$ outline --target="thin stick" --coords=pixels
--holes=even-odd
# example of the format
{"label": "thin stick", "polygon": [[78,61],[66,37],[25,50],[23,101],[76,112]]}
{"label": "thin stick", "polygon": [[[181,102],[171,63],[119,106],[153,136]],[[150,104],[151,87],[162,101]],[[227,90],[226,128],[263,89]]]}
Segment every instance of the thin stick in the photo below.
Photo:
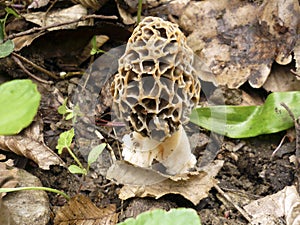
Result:
{"label": "thin stick", "polygon": [[287,135],[284,135],[284,136],[281,140],[279,144],[273,152],[271,156],[271,160],[274,158],[278,151],[281,147],[284,141],[287,137]]}
{"label": "thin stick", "polygon": [[40,31],[44,31],[51,28],[54,28],[67,25],[78,22],[83,21],[90,19],[110,19],[115,20],[119,18],[116,16],[95,15],[88,15],[86,16],[82,16],[81,18],[71,21],[62,23],[58,23],[46,26],[40,27],[35,27],[31,29],[21,32],[14,34],[9,35],[4,41],[8,39],[12,39],[18,37],[27,35]]}
{"label": "thin stick", "polygon": [[217,184],[213,186],[215,187],[214,188],[229,202],[238,210],[249,223],[251,223],[252,220],[249,214],[243,209],[232,201],[232,199],[220,188]]}
{"label": "thin stick", "polygon": [[300,126],[299,122],[293,113],[290,109],[285,103],[281,103],[281,104],[287,111],[289,115],[292,119],[294,123],[296,134],[296,153],[295,151],[297,165],[296,165],[298,170],[299,169],[300,163]]}
{"label": "thin stick", "polygon": [[282,102],[281,104],[287,111],[289,115],[292,119],[294,123],[296,135],[296,146],[295,153],[296,159],[295,163],[296,169],[296,176],[298,181],[297,182],[297,189],[299,194],[300,192],[300,124],[299,119],[297,119],[291,110],[286,104]]}
{"label": "thin stick", "polygon": [[24,57],[18,54],[13,52],[12,55],[21,60],[24,62],[28,63],[30,65],[36,69],[42,72],[55,79],[59,79],[60,78],[53,73],[47,70],[36,64]]}
{"label": "thin stick", "polygon": [[23,65],[19,59],[14,56],[12,56],[12,58],[15,62],[27,75],[40,82],[46,84],[52,84],[53,82],[51,81],[47,81],[36,76],[26,69],[24,65]]}

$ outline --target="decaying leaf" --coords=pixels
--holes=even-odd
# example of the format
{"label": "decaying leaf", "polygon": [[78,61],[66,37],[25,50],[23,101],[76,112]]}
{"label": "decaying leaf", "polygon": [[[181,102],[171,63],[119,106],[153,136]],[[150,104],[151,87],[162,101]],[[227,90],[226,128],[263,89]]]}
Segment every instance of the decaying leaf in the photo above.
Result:
{"label": "decaying leaf", "polygon": [[[41,26],[46,26],[68,22],[69,22],[80,19],[83,16],[87,15],[87,9],[81,5],[79,4],[68,8],[51,12],[47,13],[48,12],[33,12],[26,14],[21,15],[28,21],[37,24]],[[51,28],[48,30],[52,30],[69,29],[76,28],[77,26],[87,24],[87,22],[80,22],[78,23],[74,23],[67,25]]]}
{"label": "decaying leaf", "polygon": [[32,160],[39,165],[40,168],[48,170],[51,165],[63,165],[64,163],[61,158],[48,147],[44,144],[43,137],[41,130],[42,123],[38,121],[34,121],[29,127],[25,129],[25,131],[17,135],[11,136],[0,136],[0,149],[7,151],[11,151],[16,154],[21,155],[28,158]]}
{"label": "decaying leaf", "polygon": [[300,224],[300,199],[299,195],[295,186],[288,186],[283,189],[275,194],[267,196],[258,200],[252,202],[243,208],[252,216],[257,223],[264,224],[265,218],[285,218],[287,225],[295,225]]}
{"label": "decaying leaf", "polygon": [[23,48],[30,45],[34,40],[43,35],[43,33],[33,33],[35,34],[26,35],[19,37],[14,38],[13,40],[15,47],[14,51],[19,51]]}
{"label": "decaying leaf", "polygon": [[289,69],[290,68],[284,67],[274,67],[276,68],[272,69],[271,73],[263,86],[267,91],[274,92],[296,91],[300,90],[300,80],[297,80],[296,76],[293,75]]}
{"label": "decaying leaf", "polygon": [[89,198],[83,195],[77,195],[70,200],[67,204],[59,209],[56,214],[54,221],[54,225],[65,225],[69,224],[80,225],[86,224],[95,225],[115,225],[118,220],[118,215],[116,212],[116,206],[112,204],[104,208],[98,208],[91,202]]}
{"label": "decaying leaf", "polygon": [[296,77],[299,81],[300,79],[300,39],[298,39],[296,43],[296,45],[294,49],[294,57],[296,65],[296,69],[295,74],[296,72]]}
{"label": "decaying leaf", "polygon": [[161,182],[155,184],[149,185],[135,185],[125,184],[120,191],[119,196],[122,200],[125,200],[132,197],[152,197],[159,198],[167,194],[179,194],[189,200],[194,204],[198,204],[201,199],[207,197],[208,193],[212,187],[216,184],[216,180],[213,177],[217,175],[218,171],[223,167],[223,161],[218,160],[204,167],[197,175],[193,175],[187,180],[183,180],[175,181],[170,179],[166,179]]}
{"label": "decaying leaf", "polygon": [[139,167],[137,167],[124,161],[115,161],[110,167],[107,172],[106,177],[107,179],[112,180],[116,182],[121,184],[140,185],[148,185],[158,183],[168,178],[164,176],[153,170],[145,168]]}
{"label": "decaying leaf", "polygon": [[267,0],[260,6],[240,0],[231,1],[227,0],[213,0],[211,1],[191,1],[184,9],[179,21],[181,27],[185,30],[191,33],[188,37],[188,44],[200,57],[200,59],[208,65],[212,72],[216,77],[209,80],[217,85],[228,85],[229,88],[237,88],[248,80],[251,86],[257,88],[261,87],[266,80],[270,72],[272,63],[275,61],[281,64],[286,64],[290,62],[291,58],[290,54],[294,47],[297,39],[297,32],[300,15],[300,10],[298,0],[290,0],[286,1],[280,0]]}

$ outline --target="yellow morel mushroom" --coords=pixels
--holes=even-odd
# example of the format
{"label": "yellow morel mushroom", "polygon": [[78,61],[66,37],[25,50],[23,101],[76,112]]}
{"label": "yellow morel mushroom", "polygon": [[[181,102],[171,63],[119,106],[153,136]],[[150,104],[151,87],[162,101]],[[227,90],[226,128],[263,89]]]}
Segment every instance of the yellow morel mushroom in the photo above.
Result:
{"label": "yellow morel mushroom", "polygon": [[167,173],[172,174],[177,174],[184,173],[195,166],[196,161],[195,157],[191,152],[190,145],[185,131],[182,126],[189,121],[189,115],[192,109],[197,105],[200,95],[200,84],[193,66],[194,62],[194,55],[192,50],[188,46],[186,42],[186,38],[177,25],[156,17],[146,17],[135,29],[127,44],[124,55],[119,60],[119,67],[111,88],[114,100],[113,109],[117,116],[127,123],[132,133],[123,137],[123,155],[125,160],[135,165],[142,167],[151,167],[154,162],[158,162],[165,168]]}

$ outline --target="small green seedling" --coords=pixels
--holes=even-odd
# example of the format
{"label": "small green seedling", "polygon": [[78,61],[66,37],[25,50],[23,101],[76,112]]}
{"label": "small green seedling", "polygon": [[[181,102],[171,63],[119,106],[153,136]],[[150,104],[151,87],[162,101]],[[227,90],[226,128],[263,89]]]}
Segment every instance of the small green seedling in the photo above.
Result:
{"label": "small green seedling", "polygon": [[116,224],[119,225],[156,225],[160,224],[167,225],[201,225],[200,219],[195,210],[188,208],[175,208],[177,209],[172,209],[168,212],[165,211],[160,209],[145,212],[137,216],[136,219],[132,218],[127,219],[123,222]]}
{"label": "small green seedling", "polygon": [[106,52],[98,48],[97,45],[96,36],[93,36],[91,43],[92,43],[92,48],[90,54],[91,55],[93,55],[101,53],[106,53]]}
{"label": "small green seedling", "polygon": [[4,38],[6,37],[5,28],[5,26],[7,19],[9,15],[13,15],[18,18],[20,17],[13,9],[6,7],[5,9],[6,13],[5,17],[2,19],[0,19],[0,58],[3,58],[9,55],[13,52],[14,48],[14,43],[12,40],[8,40],[4,42]]}
{"label": "small green seedling", "polygon": [[87,175],[88,172],[90,168],[91,164],[95,162],[106,146],[105,142],[93,148],[90,152],[88,156],[88,163],[87,168],[84,168],[82,164],[73,152],[70,147],[74,136],[74,128],[73,128],[60,134],[56,148],[57,149],[59,154],[62,154],[63,149],[67,149],[68,153],[70,154],[77,164],[78,165],[70,165],[68,168],[69,171],[74,174],[80,174]]}
{"label": "small green seedling", "polygon": [[65,98],[63,103],[62,105],[57,108],[59,109],[57,109],[59,114],[64,115],[62,116],[66,119],[64,120],[69,120],[73,118],[74,118],[75,114],[74,115],[74,110],[69,108],[67,105],[68,98]]}
{"label": "small green seedling", "polygon": [[63,115],[63,117],[66,121],[67,120],[73,119],[73,122],[76,122],[76,119],[77,117],[82,115],[82,114],[78,105],[76,105],[71,108],[70,108],[67,106],[68,98],[65,98],[64,101],[61,106],[59,106],[57,110],[59,114]]}
{"label": "small green seedling", "polygon": [[31,190],[39,190],[51,192],[56,193],[61,195],[67,199],[69,202],[70,198],[69,195],[68,195],[65,193],[56,189],[51,188],[47,187],[41,187],[34,186],[30,187],[23,187],[7,188],[0,188],[0,193],[4,193],[20,191]]}

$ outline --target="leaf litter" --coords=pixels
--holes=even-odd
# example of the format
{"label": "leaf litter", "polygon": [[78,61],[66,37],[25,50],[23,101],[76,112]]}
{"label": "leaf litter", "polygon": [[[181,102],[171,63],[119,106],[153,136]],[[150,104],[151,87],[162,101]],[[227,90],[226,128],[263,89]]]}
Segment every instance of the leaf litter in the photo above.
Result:
{"label": "leaf litter", "polygon": [[[258,87],[263,84],[270,73],[270,69],[274,60],[282,64],[288,63],[290,59],[290,54],[294,45],[294,37],[292,32],[286,32],[286,30],[296,30],[295,25],[298,21],[299,6],[294,4],[297,1],[284,1],[286,2],[271,0],[273,1],[267,1],[259,6],[242,1],[203,1],[199,2],[191,1],[177,1],[186,8],[183,15],[188,17],[179,16],[179,21],[183,29],[190,33],[188,39],[191,45],[195,41],[195,48],[200,47],[203,49],[195,49],[206,62],[216,75],[220,75],[216,81],[220,84],[225,84],[231,87],[238,87],[248,80],[252,86]],[[157,198],[160,197],[159,182],[153,185],[152,189],[143,191],[142,195],[136,194],[136,196],[141,196],[145,195]],[[240,60],[237,56],[237,52],[245,45],[245,41],[249,41],[249,45],[255,46],[255,49],[249,48],[248,54],[244,54]],[[200,197],[185,195],[183,194],[188,189],[173,189],[174,193],[180,193],[185,197],[196,203]],[[299,51],[296,46],[294,53],[297,68],[299,73]],[[268,39],[264,42],[265,34],[260,28],[265,26],[269,28],[265,31],[271,36],[270,44]],[[278,86],[271,84],[271,92],[275,88],[290,88],[291,86],[286,87],[280,86],[280,82],[275,82]],[[172,193],[170,186],[164,189],[164,194]],[[260,8],[259,14],[260,18],[259,20],[252,15],[257,15],[256,8]],[[197,175],[190,175],[200,178],[206,174],[201,172]],[[173,182],[173,187],[176,182],[163,177],[164,181]],[[206,13],[196,9],[206,8],[208,5]],[[211,24],[217,24],[214,31],[210,26]],[[293,8],[292,12],[287,10],[289,4]],[[215,14],[208,16],[209,8]],[[212,36],[201,36],[203,33],[209,35],[216,31]],[[178,182],[192,182],[187,179]],[[197,41],[206,40],[198,45]],[[196,18],[203,19],[199,21],[192,20]],[[290,77],[288,73],[285,73],[284,77]],[[124,187],[135,186],[126,184]],[[238,20],[240,26],[235,26]],[[286,42],[282,41],[285,37],[288,41]],[[204,7],[197,7],[203,3]],[[136,182],[131,175],[132,182]],[[30,47],[31,42],[26,43]],[[195,13],[200,16],[194,17]],[[50,167],[43,165],[42,168]],[[212,178],[213,183],[217,181]],[[219,55],[225,58],[218,58]],[[200,28],[196,24],[201,24]],[[266,84],[264,88],[268,89]],[[280,73],[275,76],[279,77]],[[235,11],[239,11],[236,15]],[[276,52],[272,51],[276,48]],[[256,59],[264,59],[261,61]],[[210,190],[211,186],[206,193]]]}
{"label": "leaf litter", "polygon": [[79,225],[89,224],[94,225],[115,225],[118,219],[118,215],[116,212],[116,206],[112,204],[108,205],[104,208],[99,208],[95,206],[87,196],[81,195],[76,195],[64,206],[58,209],[54,221],[54,225],[66,225],[70,224]]}
{"label": "leaf litter", "polygon": [[[179,16],[179,23],[182,28],[190,33],[187,39],[190,46],[199,56],[202,61],[206,63],[217,79],[212,79],[212,76],[202,74],[202,79],[214,82],[217,85],[226,85],[230,88],[237,88],[248,81],[252,87],[258,88],[262,86],[265,82],[270,73],[273,62],[285,65],[291,62],[292,58],[291,53],[295,46],[296,41],[298,37],[297,32],[299,21],[300,8],[297,0],[291,0],[287,1],[277,0],[265,1],[259,6],[252,3],[246,3],[242,1],[216,0],[210,1],[191,1],[182,9],[182,13]],[[173,7],[177,7],[174,3]]]}
{"label": "leaf litter", "polygon": [[63,166],[64,164],[63,160],[51,149],[44,143],[42,131],[42,122],[43,121],[39,120],[34,122],[20,134],[11,136],[0,136],[0,149],[7,151],[11,151],[18,155],[20,155],[32,160],[42,169],[49,170],[51,165],[59,165]]}
{"label": "leaf litter", "polygon": [[[149,171],[145,172],[145,169],[131,166],[124,166],[124,164],[118,164],[118,168],[114,168],[115,171],[108,171],[108,178],[113,180],[118,183],[122,182],[124,185],[121,189],[119,195],[120,199],[125,200],[134,197],[153,197],[157,199],[163,196],[171,193],[174,194],[179,194],[189,200],[195,205],[197,205],[201,199],[207,197],[210,190],[217,182],[214,178],[222,167],[223,165],[223,161],[217,160],[204,167],[199,171],[195,172],[189,172],[184,179],[176,177],[166,176],[153,171]],[[140,184],[144,181],[144,185]]]}

